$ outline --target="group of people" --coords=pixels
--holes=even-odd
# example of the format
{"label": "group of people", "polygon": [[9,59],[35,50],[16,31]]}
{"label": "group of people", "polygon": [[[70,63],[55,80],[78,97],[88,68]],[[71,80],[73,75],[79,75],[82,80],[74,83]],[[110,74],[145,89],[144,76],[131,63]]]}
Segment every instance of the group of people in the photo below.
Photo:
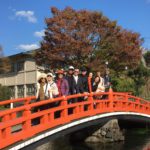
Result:
{"label": "group of people", "polygon": [[[42,73],[38,79],[37,90],[36,96],[37,100],[41,101],[42,100],[53,98],[61,96],[65,96],[75,94],[81,93],[85,93],[89,92],[88,79],[89,76],[91,79],[92,92],[104,92],[110,85],[110,81],[109,70],[106,70],[105,76],[103,77],[102,77],[100,72],[97,72],[95,77],[91,71],[88,75],[87,69],[83,67],[81,70],[81,73],[80,70],[77,68],[72,67],[74,66],[70,66],[68,69],[68,71],[64,71],[63,69],[59,70],[58,69],[55,76],[54,73],[51,72],[46,74]],[[81,100],[79,99],[74,99],[71,101],[72,103]]]}

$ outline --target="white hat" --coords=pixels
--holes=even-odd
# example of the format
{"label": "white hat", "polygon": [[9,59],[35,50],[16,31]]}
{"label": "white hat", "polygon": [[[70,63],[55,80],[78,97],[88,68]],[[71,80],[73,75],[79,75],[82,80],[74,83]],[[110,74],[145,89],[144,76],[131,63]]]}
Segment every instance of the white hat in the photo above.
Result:
{"label": "white hat", "polygon": [[52,73],[47,73],[47,76],[55,77],[54,76]]}
{"label": "white hat", "polygon": [[38,78],[38,82],[41,78],[46,78],[46,74],[45,73],[41,73]]}
{"label": "white hat", "polygon": [[69,66],[69,70],[74,70],[74,67],[73,66]]}

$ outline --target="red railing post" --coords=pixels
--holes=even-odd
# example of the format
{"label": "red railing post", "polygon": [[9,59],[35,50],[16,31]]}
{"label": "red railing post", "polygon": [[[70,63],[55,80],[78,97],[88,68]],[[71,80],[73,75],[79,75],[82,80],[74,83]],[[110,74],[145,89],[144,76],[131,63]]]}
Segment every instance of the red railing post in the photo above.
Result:
{"label": "red railing post", "polygon": [[68,105],[66,96],[64,96],[62,101],[61,102],[61,106],[64,107],[64,108],[61,113],[61,117],[66,118],[67,118],[68,114],[68,110],[67,105]]}
{"label": "red railing post", "polygon": [[48,120],[51,122],[55,121],[54,120],[54,112],[50,112],[52,113],[48,114]]}
{"label": "red railing post", "polygon": [[128,101],[128,93],[126,93],[125,96],[125,101]]}
{"label": "red railing post", "polygon": [[89,91],[91,94],[92,90],[91,81],[91,77],[88,77],[88,83]]}
{"label": "red railing post", "polygon": [[2,122],[5,122],[10,120],[10,115],[8,113],[6,116],[5,114],[2,118]]}
{"label": "red railing post", "polygon": [[11,114],[10,118],[13,119],[15,119],[17,117],[16,112],[15,112],[11,113]]}
{"label": "red railing post", "polygon": [[27,97],[24,104],[27,105],[29,104],[31,100],[30,97]]}
{"label": "red railing post", "polygon": [[44,124],[48,122],[48,114],[44,114],[41,118],[40,120],[40,124]]}
{"label": "red railing post", "polygon": [[29,106],[27,107],[26,107],[23,113],[23,118],[27,118],[26,119],[23,124],[22,128],[24,129],[22,130],[26,130],[30,129],[31,125],[31,119],[29,119],[30,115],[31,115],[31,111]]}
{"label": "red railing post", "polygon": [[92,91],[89,95],[88,100],[90,102],[90,106],[88,108],[91,110],[89,111],[93,111],[94,107],[94,102],[93,95]]}
{"label": "red railing post", "polygon": [[122,103],[123,109],[125,111],[127,111],[128,103],[129,96],[128,93],[125,93],[125,97],[124,95],[125,98],[124,101],[126,102]]}
{"label": "red railing post", "polygon": [[92,90],[91,79],[91,77],[88,77],[88,81],[89,93],[90,93],[88,97],[88,101],[92,102],[90,104],[90,108],[89,106],[90,110],[93,110],[94,108],[94,102]]}
{"label": "red railing post", "polygon": [[[10,136],[11,132],[11,127],[8,127],[4,129],[2,136],[4,138],[8,138]],[[6,122],[10,120],[10,118],[9,114],[8,114],[4,116],[2,122]]]}
{"label": "red railing post", "polygon": [[84,109],[84,106],[81,102],[81,105],[79,105],[79,113],[83,113]]}
{"label": "red railing post", "polygon": [[110,107],[110,111],[113,112],[113,91],[111,87],[109,89],[109,95]]}

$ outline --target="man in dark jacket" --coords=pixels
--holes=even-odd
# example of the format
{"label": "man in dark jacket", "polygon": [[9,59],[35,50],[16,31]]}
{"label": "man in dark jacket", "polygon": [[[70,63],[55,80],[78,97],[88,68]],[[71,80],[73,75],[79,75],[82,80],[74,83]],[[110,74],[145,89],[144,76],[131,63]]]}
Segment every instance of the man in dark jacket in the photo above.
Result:
{"label": "man in dark jacket", "polygon": [[[74,72],[74,74],[72,80],[72,90],[73,94],[83,93],[84,91],[81,77],[79,75],[79,69],[75,69]],[[78,99],[74,99],[74,102],[82,100],[80,98]]]}
{"label": "man in dark jacket", "polygon": [[81,70],[81,78],[84,92],[88,92],[89,91],[88,88],[88,80],[87,71],[85,67],[84,66]]}

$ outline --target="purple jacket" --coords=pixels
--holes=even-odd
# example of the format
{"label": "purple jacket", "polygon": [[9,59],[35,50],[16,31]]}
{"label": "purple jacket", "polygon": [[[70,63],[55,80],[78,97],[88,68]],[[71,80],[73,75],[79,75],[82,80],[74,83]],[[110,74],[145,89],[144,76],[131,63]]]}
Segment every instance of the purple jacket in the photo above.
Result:
{"label": "purple jacket", "polygon": [[[59,79],[57,80],[56,84],[57,82],[58,90],[59,90],[59,93],[61,92],[61,94],[59,94],[60,96],[65,95],[65,96],[69,94],[69,85],[67,80],[63,78],[63,79],[61,80],[61,83],[59,82]],[[60,86],[59,86],[60,83]],[[61,94],[63,94],[61,95]]]}

